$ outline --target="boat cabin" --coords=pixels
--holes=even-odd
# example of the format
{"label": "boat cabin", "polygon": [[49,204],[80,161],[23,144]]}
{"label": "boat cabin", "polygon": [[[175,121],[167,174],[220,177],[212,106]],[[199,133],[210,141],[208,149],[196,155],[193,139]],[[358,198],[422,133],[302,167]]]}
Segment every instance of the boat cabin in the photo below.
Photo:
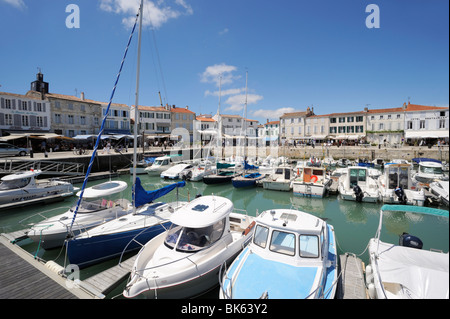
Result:
{"label": "boat cabin", "polygon": [[291,264],[296,264],[296,261],[309,262],[315,262],[322,261],[324,257],[326,258],[328,249],[327,244],[328,239],[326,227],[326,223],[322,220],[314,216],[298,211],[287,209],[265,210],[257,219],[255,230],[252,241],[252,245],[253,249],[257,249],[259,254],[265,258],[279,260]]}
{"label": "boat cabin", "polygon": [[29,185],[32,186],[35,184],[35,176],[39,175],[42,172],[39,170],[34,170],[36,171],[31,170],[31,171],[20,172],[8,175],[5,176],[1,178],[0,189],[0,191],[8,190],[13,189],[23,188]]}
{"label": "boat cabin", "polygon": [[413,185],[411,177],[410,168],[411,168],[409,164],[387,164],[384,168],[385,179],[384,182],[388,185],[382,185],[388,189],[395,189],[399,187],[403,189],[416,189]]}
{"label": "boat cabin", "polygon": [[172,225],[167,234],[164,243],[167,248],[182,252],[195,252],[211,246],[224,236],[224,234],[228,234],[230,228],[229,215],[233,209],[233,204],[229,199],[218,196],[210,195],[212,196],[203,196],[191,202],[174,213],[171,218]]}

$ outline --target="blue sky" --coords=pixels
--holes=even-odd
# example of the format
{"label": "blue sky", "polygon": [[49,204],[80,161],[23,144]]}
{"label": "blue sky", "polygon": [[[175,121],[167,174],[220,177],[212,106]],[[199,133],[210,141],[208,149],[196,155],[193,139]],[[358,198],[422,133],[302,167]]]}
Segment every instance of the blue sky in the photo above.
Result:
{"label": "blue sky", "polygon": [[[285,112],[301,111],[312,105],[316,114],[359,111],[367,105],[371,108],[399,107],[410,98],[412,104],[449,106],[449,0],[318,0],[312,1],[290,0],[145,0],[147,10],[142,41],[141,105],[156,106],[160,104],[158,90],[164,102],[181,107],[187,106],[196,113],[217,113],[219,72],[222,75],[221,113],[243,115],[246,75],[248,71],[248,117],[263,122],[276,119]],[[137,12],[139,0],[0,0],[1,53],[0,58],[0,91],[25,94],[40,66],[52,93],[79,95],[83,91],[88,99],[108,102],[130,31],[130,23]],[[134,104],[137,32],[113,102]],[[380,28],[366,28],[366,7],[369,3],[378,5],[380,12]],[[80,10],[80,28],[66,28],[66,6],[76,3]]]}

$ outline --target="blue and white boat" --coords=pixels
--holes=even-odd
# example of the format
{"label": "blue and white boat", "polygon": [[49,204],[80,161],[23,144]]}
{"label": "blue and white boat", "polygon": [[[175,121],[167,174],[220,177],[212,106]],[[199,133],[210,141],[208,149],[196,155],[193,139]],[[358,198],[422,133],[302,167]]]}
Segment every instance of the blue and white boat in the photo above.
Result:
{"label": "blue and white boat", "polygon": [[[235,188],[252,187],[256,186],[256,182],[264,178],[266,176],[258,172],[252,172],[247,174],[245,172],[243,175],[235,177],[232,180],[232,184]],[[259,167],[252,165],[248,164],[245,160],[244,163],[244,170],[258,170]]]}
{"label": "blue and white boat", "polygon": [[109,221],[78,235],[67,241],[67,253],[70,263],[78,265],[79,269],[93,264],[107,260],[142,247],[143,245],[156,236],[165,231],[171,226],[170,219],[173,212],[187,203],[177,201],[168,203],[160,202],[153,203],[154,200],[163,196],[175,189],[186,186],[184,181],[172,184],[153,191],[146,191],[142,186],[139,178],[137,178],[135,191],[136,193],[135,205],[137,209],[119,218]]}
{"label": "blue and white boat", "polygon": [[337,255],[334,228],[325,221],[310,214],[301,211],[289,209],[275,209],[265,211],[257,217],[252,241],[239,255],[221,278],[221,287],[219,294],[221,299],[254,299],[259,298],[282,299],[294,299],[317,298],[331,299],[335,297],[338,273],[337,264]]}
{"label": "blue and white boat", "polygon": [[374,238],[370,238],[368,247],[370,263],[366,268],[366,284],[371,299],[449,299],[449,253],[434,249],[424,250],[423,242],[417,237],[404,232],[400,237],[399,244],[384,242],[380,239],[384,214],[395,214],[395,218],[401,218],[402,214],[406,214],[410,217],[415,214],[428,215],[433,215],[448,222],[449,211],[426,207],[403,205],[385,205],[381,208],[378,228]]}

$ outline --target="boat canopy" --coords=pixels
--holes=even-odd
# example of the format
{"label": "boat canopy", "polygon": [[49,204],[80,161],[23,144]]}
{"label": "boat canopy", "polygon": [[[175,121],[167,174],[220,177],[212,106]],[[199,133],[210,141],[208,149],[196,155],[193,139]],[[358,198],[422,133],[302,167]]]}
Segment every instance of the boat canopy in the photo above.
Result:
{"label": "boat canopy", "polygon": [[245,170],[249,170],[258,169],[259,167],[257,166],[248,164],[247,161],[244,161],[244,168]]}
{"label": "boat canopy", "polygon": [[[105,196],[107,196],[118,193],[126,189],[127,187],[127,183],[123,181],[108,181],[85,189],[84,192],[83,197],[86,198],[97,198]],[[79,197],[81,193],[81,191],[77,193],[78,198]]]}
{"label": "boat canopy", "polygon": [[449,217],[449,212],[448,210],[444,210],[433,208],[420,206],[406,205],[383,205],[381,209],[381,211],[387,211],[408,212],[425,214],[443,217]]}
{"label": "boat canopy", "polygon": [[135,193],[135,208],[151,202],[158,198],[162,197],[174,189],[178,187],[184,187],[186,182],[182,181],[168,185],[164,187],[152,191],[148,191],[143,188],[139,177],[136,178]]}
{"label": "boat canopy", "polygon": [[20,179],[33,177],[39,175],[43,171],[39,170],[30,170],[28,171],[20,172],[8,175],[5,176],[0,179],[3,181],[8,181]]}
{"label": "boat canopy", "polygon": [[223,169],[230,168],[235,166],[235,164],[223,163],[218,163],[220,162],[216,163],[217,170],[218,169]]}
{"label": "boat canopy", "polygon": [[194,228],[200,228],[215,224],[217,222],[228,216],[233,209],[233,203],[228,199],[220,196],[210,195],[208,196],[203,196],[195,199],[185,206],[175,212],[171,218],[171,222],[177,225]]}

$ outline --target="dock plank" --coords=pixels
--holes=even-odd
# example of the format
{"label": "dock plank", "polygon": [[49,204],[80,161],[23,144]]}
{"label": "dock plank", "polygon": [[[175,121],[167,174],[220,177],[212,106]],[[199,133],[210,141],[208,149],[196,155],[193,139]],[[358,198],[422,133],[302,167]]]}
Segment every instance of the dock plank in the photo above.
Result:
{"label": "dock plank", "polygon": [[364,269],[364,264],[362,260],[353,255],[346,253],[348,254],[340,255],[341,280],[339,299],[368,299],[367,292],[365,287],[364,274],[363,267]]}
{"label": "dock plank", "polygon": [[0,299],[66,299],[93,298],[93,296],[79,289],[73,289],[69,290],[65,285],[65,279],[52,272],[40,262],[36,260],[30,255],[19,247],[8,242],[6,238],[0,235]]}

